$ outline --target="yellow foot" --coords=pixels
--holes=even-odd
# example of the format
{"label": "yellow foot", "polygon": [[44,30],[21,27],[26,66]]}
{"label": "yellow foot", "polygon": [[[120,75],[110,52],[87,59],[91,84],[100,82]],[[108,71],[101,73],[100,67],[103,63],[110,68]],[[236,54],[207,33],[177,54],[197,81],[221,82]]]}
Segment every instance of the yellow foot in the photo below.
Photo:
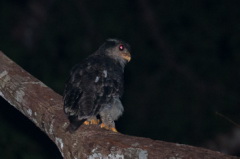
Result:
{"label": "yellow foot", "polygon": [[110,130],[114,132],[119,132],[115,129],[117,128],[110,128]]}
{"label": "yellow foot", "polygon": [[105,129],[108,130],[112,131],[113,132],[119,132],[115,129],[117,128],[111,127],[109,127],[103,123],[101,123],[100,127]]}
{"label": "yellow foot", "polygon": [[84,121],[84,123],[82,124],[87,125],[94,124],[95,125],[99,124],[100,120],[96,119],[93,119],[89,121],[88,120]]}
{"label": "yellow foot", "polygon": [[103,128],[107,129],[108,131],[109,127],[103,123],[101,123],[100,127]]}
{"label": "yellow foot", "polygon": [[95,125],[99,124],[100,120],[98,119],[92,119],[91,121],[90,119],[90,124],[94,124]]}
{"label": "yellow foot", "polygon": [[90,122],[88,121],[84,121],[84,123],[82,124],[86,125],[90,125]]}

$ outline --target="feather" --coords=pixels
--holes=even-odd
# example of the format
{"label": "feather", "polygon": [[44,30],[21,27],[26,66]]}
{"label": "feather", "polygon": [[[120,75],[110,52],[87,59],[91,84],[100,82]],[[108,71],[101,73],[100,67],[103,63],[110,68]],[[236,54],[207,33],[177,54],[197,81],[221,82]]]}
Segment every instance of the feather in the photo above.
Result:
{"label": "feather", "polygon": [[[66,82],[63,96],[64,104],[64,111],[67,115],[71,124],[69,130],[73,131],[77,129],[84,121],[93,116],[97,116],[101,112],[109,114],[113,116],[112,119],[116,120],[122,113],[123,109],[122,105],[119,99],[123,93],[123,72],[125,64],[127,61],[122,58],[120,54],[116,53],[116,48],[119,43],[125,43],[117,40],[110,40],[105,43],[93,54],[72,68],[69,79]],[[114,56],[120,56],[118,57],[113,57]]]}

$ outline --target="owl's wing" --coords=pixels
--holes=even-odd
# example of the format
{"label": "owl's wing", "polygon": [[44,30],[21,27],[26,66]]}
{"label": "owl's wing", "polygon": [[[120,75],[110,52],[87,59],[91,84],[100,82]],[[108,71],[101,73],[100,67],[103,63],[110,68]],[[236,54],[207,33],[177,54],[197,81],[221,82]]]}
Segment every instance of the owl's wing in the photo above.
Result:
{"label": "owl's wing", "polygon": [[97,57],[92,57],[87,59],[80,64],[76,65],[72,70],[70,76],[70,77],[66,83],[64,93],[64,109],[65,113],[69,116],[78,116],[79,119],[87,119],[88,117],[97,115],[98,112],[100,108],[101,103],[106,100],[102,97],[105,96],[104,89],[104,82],[103,77],[104,75],[101,70],[105,69],[104,68],[102,60],[104,60]]}
{"label": "owl's wing", "polygon": [[81,78],[82,75],[80,74],[83,70],[84,68],[80,65],[76,65],[72,70],[70,74],[70,76],[65,85],[64,94],[63,93],[64,107],[64,111],[67,115],[72,116],[76,116],[79,110],[78,103],[81,98],[83,91],[80,85],[82,83]]}
{"label": "owl's wing", "polygon": [[111,104],[111,100],[115,97],[120,97],[122,93],[123,84],[122,69],[117,67],[110,61],[104,62],[105,58],[91,57],[80,64],[75,66],[72,70],[69,80],[67,81],[64,93],[64,107],[65,113],[71,116],[77,116],[81,119],[87,119],[88,117],[97,115],[104,105],[105,106]]}

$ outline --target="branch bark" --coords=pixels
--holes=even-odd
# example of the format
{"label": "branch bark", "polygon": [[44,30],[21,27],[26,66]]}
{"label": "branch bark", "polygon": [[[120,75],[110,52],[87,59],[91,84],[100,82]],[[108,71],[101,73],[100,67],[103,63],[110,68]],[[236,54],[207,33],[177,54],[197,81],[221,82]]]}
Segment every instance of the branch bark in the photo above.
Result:
{"label": "branch bark", "polygon": [[32,121],[38,127],[56,144],[64,159],[74,159],[87,158],[91,159],[96,158],[123,158],[127,159],[138,158],[142,159],[149,158],[176,158],[187,159],[191,158],[200,159],[206,158],[217,159],[221,158],[228,159],[237,159],[237,157],[230,156],[217,152],[201,148],[185,145],[154,140],[146,138],[130,136],[119,133],[115,133],[104,130],[95,125],[87,126],[84,125],[74,133],[64,132],[69,123],[62,109],[63,107],[62,97],[23,69],[7,57],[0,51],[0,95],[7,101]]}

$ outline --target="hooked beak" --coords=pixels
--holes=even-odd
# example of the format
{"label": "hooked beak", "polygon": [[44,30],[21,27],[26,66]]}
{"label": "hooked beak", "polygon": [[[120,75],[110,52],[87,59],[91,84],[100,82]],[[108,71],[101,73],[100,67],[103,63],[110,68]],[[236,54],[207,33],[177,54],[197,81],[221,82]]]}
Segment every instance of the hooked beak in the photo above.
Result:
{"label": "hooked beak", "polygon": [[125,52],[121,54],[122,57],[129,62],[130,62],[131,58],[131,54],[129,52]]}

